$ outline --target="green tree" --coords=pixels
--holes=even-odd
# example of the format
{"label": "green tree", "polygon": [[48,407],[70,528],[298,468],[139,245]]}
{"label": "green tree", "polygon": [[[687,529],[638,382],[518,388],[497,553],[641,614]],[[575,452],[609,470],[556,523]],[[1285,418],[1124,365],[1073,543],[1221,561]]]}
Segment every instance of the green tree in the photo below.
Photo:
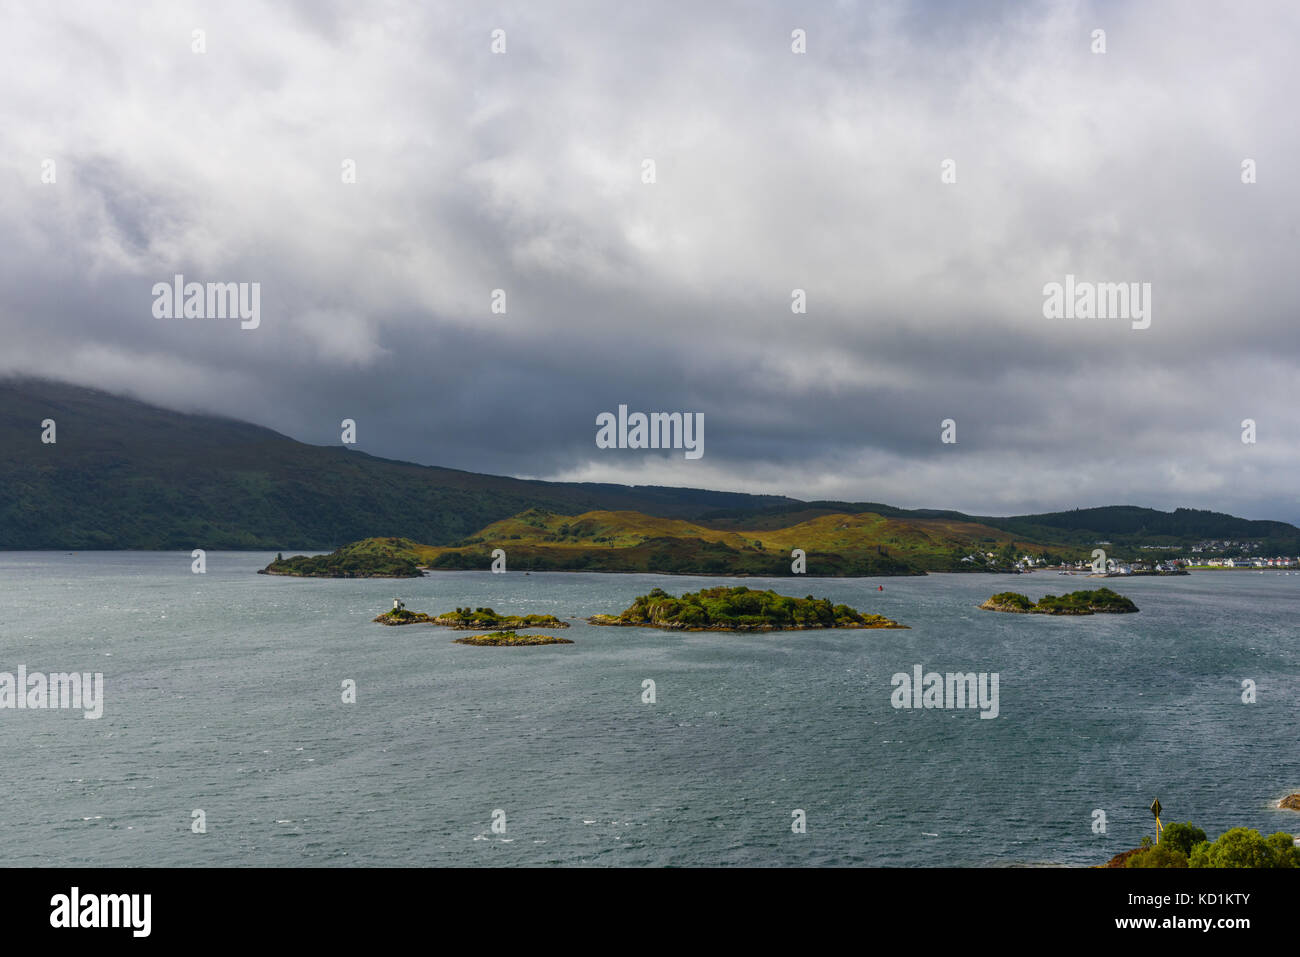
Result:
{"label": "green tree", "polygon": [[1132,855],[1125,863],[1125,868],[1187,868],[1189,864],[1187,855],[1177,848],[1170,846],[1163,840],[1159,844]]}
{"label": "green tree", "polygon": [[1239,827],[1228,830],[1212,844],[1207,841],[1198,843],[1194,848],[1189,862],[1191,867],[1208,868],[1300,868],[1300,849],[1295,847],[1289,834],[1278,832],[1266,839],[1256,830]]}
{"label": "green tree", "polygon": [[1276,832],[1265,839],[1265,843],[1269,848],[1277,862],[1274,866],[1281,868],[1300,868],[1300,846],[1296,846],[1293,835],[1283,832]]}
{"label": "green tree", "polygon": [[1179,823],[1175,822],[1163,827],[1159,846],[1178,850],[1185,857],[1190,857],[1194,847],[1208,838],[1205,831],[1189,822]]}

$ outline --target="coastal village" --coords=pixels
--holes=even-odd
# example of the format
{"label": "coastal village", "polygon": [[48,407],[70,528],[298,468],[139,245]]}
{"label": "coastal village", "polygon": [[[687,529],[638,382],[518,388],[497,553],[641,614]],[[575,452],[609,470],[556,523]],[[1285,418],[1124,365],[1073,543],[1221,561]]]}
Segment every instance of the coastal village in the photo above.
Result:
{"label": "coastal village", "polygon": [[[1300,558],[1294,557],[1278,556],[1267,558],[1216,558],[1205,560],[1182,558],[1159,561],[1146,561],[1118,562],[1113,559],[1107,559],[1107,577],[1140,574],[1178,574],[1193,570],[1248,569],[1262,570],[1273,569],[1300,569]],[[1078,561],[1071,564],[1051,566],[1053,570],[1092,572],[1091,562]],[[1026,556],[1015,566],[1022,572],[1049,568],[1046,564],[1038,563],[1032,557]]]}
{"label": "coastal village", "polygon": [[[1194,570],[1236,570],[1273,571],[1289,574],[1293,568],[1300,575],[1300,556],[1268,556],[1243,554],[1258,548],[1258,543],[1229,541],[1209,541],[1192,546],[1188,555],[1177,557],[1125,560],[1105,558],[1105,571],[1095,568],[1092,560],[1054,561],[1045,556],[1024,555],[1008,563],[1005,552],[1001,555],[995,552],[973,553],[961,559],[963,563],[980,567],[997,567],[1001,570],[1020,574],[1038,571],[1055,571],[1061,574],[1081,574],[1108,577],[1135,575],[1179,575]],[[1139,550],[1171,551],[1170,546],[1142,545]],[[1093,543],[1100,549],[1112,544],[1108,540]],[[1229,557],[1222,557],[1225,552],[1234,553]]]}

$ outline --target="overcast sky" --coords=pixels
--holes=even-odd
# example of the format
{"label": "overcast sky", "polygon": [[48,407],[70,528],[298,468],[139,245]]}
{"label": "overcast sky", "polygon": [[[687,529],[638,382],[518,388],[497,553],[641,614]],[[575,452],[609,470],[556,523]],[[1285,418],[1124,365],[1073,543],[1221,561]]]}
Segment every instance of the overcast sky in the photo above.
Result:
{"label": "overcast sky", "polygon": [[[242,417],[311,443],[338,444],[342,418],[357,420],[357,448],[383,456],[522,477],[696,486],[1004,514],[1105,504],[1180,505],[1300,522],[1298,364],[1300,7],[1293,3],[995,4],[941,3],[303,3],[6,4],[0,16],[0,230],[0,371],[48,374],[174,407]],[[704,413],[705,455],[596,448],[596,416],[623,403],[631,410]],[[243,331],[237,321],[154,318],[152,287],[179,272],[189,281],[260,282],[261,326]],[[1070,274],[1080,281],[1151,283],[1151,321],[1044,318],[1044,285]],[[791,312],[793,289],[807,290],[807,314]],[[506,314],[490,312],[492,290],[506,290]],[[956,420],[956,444],[940,442],[945,418]],[[806,30],[806,54],[791,51],[793,30]],[[1245,418],[1256,420],[1257,442],[1241,442]],[[1245,159],[1255,161],[1257,183],[1242,183]]]}

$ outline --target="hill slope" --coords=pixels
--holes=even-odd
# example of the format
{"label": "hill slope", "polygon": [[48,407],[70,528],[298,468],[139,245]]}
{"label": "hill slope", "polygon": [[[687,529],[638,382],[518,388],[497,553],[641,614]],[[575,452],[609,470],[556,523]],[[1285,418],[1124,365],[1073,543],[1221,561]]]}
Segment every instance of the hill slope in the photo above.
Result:
{"label": "hill slope", "polygon": [[[704,490],[528,481],[381,459],[351,449],[307,445],[262,427],[232,420],[174,412],[94,390],[43,381],[0,380],[0,549],[324,548],[374,536],[406,536],[431,544],[449,543],[502,518],[537,506],[574,512],[605,508],[642,510],[664,515],[691,516],[719,508],[760,507],[792,500]],[[57,443],[42,445],[40,423],[49,417],[57,422]]]}
{"label": "hill slope", "polygon": [[[488,528],[534,509],[583,518],[578,539],[566,532],[568,544],[633,546],[636,562],[671,571],[693,567],[692,549],[711,567],[720,560],[741,572],[773,562],[779,547],[788,569],[790,547],[839,552],[875,574],[950,566],[954,552],[976,546],[987,552],[1028,543],[1082,548],[1102,539],[1119,545],[1188,544],[1204,539],[1257,540],[1265,553],[1300,553],[1300,530],[1286,523],[1249,521],[1218,513],[1183,508],[1171,513],[1125,506],[1013,517],[975,517],[948,510],[902,509],[879,503],[803,502],[786,497],[664,487],[530,481],[389,460],[338,447],[311,446],[251,423],[161,409],[121,396],[45,380],[0,380],[0,549],[193,548],[323,549],[375,537],[404,537],[429,546],[469,545],[467,537],[505,537],[522,556],[533,545],[519,528]],[[57,443],[42,444],[40,423],[49,417],[57,421]],[[582,513],[642,512],[642,518],[603,519]],[[649,519],[682,520],[691,527],[647,523]]]}
{"label": "hill slope", "polygon": [[[535,508],[490,525],[464,541],[445,547],[423,545],[404,538],[372,538],[346,546],[327,556],[278,558],[263,571],[272,574],[354,577],[361,574],[395,577],[417,575],[422,566],[436,570],[485,570],[503,553],[507,571],[586,571],[726,575],[848,577],[924,574],[929,571],[1005,571],[1025,551],[1045,557],[1054,546],[1016,539],[1008,533],[982,524],[934,518],[906,519],[867,512],[861,514],[789,512],[802,520],[780,528],[763,519],[763,529],[714,528],[688,520],[660,518],[633,511],[593,511],[574,516]],[[802,550],[801,567],[794,566],[795,550]],[[984,556],[975,562],[968,555]]]}
{"label": "hill slope", "polygon": [[1284,522],[1245,519],[1209,510],[1178,508],[1171,512],[1136,506],[1108,506],[1022,516],[973,516],[950,510],[922,509],[903,509],[877,503],[820,501],[816,502],[786,502],[754,508],[746,506],[704,513],[698,520],[701,524],[720,529],[749,529],[778,528],[824,515],[870,513],[889,518],[949,521],[954,528],[963,524],[975,524],[998,530],[1017,540],[1080,549],[1104,541],[1120,547],[1112,551],[1123,552],[1130,546],[1159,545],[1179,548],[1205,541],[1253,542],[1259,545],[1255,553],[1295,555],[1300,552],[1300,528]]}
{"label": "hill slope", "polygon": [[901,519],[868,512],[859,514],[788,512],[791,523],[780,527],[759,520],[761,528],[715,527],[680,519],[665,519],[629,511],[594,511],[575,516],[534,509],[492,524],[456,546],[412,551],[409,557],[433,568],[485,568],[493,548],[506,549],[510,567],[521,569],[570,569],[722,574],[790,575],[793,549],[804,550],[808,574],[838,576],[913,574],[937,570],[962,570],[961,558],[972,551],[1011,547],[1019,554],[1032,545],[990,526],[940,519]]}

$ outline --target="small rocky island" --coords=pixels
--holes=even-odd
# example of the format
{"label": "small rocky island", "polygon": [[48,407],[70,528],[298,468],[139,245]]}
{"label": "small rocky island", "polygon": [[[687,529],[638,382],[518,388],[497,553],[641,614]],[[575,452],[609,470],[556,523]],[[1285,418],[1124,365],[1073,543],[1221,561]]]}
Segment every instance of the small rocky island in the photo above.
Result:
{"label": "small rocky island", "polygon": [[1140,611],[1131,600],[1105,587],[1093,590],[1080,590],[1062,596],[1044,595],[1036,604],[1023,594],[1008,592],[995,594],[978,607],[982,609],[1002,612],[1028,614],[1071,615],[1090,615],[1100,613],[1134,613]]}
{"label": "small rocky island", "polygon": [[1279,808],[1300,811],[1300,793],[1294,793],[1283,798],[1279,803]]}
{"label": "small rocky island", "polygon": [[407,610],[402,602],[395,601],[394,608],[376,617],[373,621],[381,624],[393,626],[419,623],[436,625],[461,630],[476,630],[495,629],[500,632],[511,632],[526,628],[568,628],[569,624],[552,615],[500,615],[490,608],[458,608],[454,611],[435,616]]}
{"label": "small rocky island", "polygon": [[435,619],[427,614],[420,612],[413,612],[405,608],[404,604],[399,601],[395,601],[394,608],[375,617],[373,621],[384,625],[395,626],[418,623],[434,623]]}
{"label": "small rocky island", "polygon": [[512,631],[502,630],[486,634],[466,636],[455,639],[455,643],[483,646],[531,646],[553,644],[573,644],[573,640],[549,635],[535,634],[522,635]]}
{"label": "small rocky island", "polygon": [[434,624],[459,630],[479,630],[490,628],[500,631],[515,631],[522,628],[570,628],[568,623],[552,615],[546,614],[514,615],[499,615],[490,608],[476,608],[472,610],[466,606],[438,616],[431,620]]}
{"label": "small rocky island", "polygon": [[692,631],[735,631],[739,632],[826,629],[907,628],[883,616],[862,613],[844,604],[834,605],[829,599],[799,598],[779,595],[770,590],[760,591],[747,588],[722,586],[674,597],[659,588],[637,598],[631,606],[619,615],[596,615],[586,620],[593,625],[645,627]]}

